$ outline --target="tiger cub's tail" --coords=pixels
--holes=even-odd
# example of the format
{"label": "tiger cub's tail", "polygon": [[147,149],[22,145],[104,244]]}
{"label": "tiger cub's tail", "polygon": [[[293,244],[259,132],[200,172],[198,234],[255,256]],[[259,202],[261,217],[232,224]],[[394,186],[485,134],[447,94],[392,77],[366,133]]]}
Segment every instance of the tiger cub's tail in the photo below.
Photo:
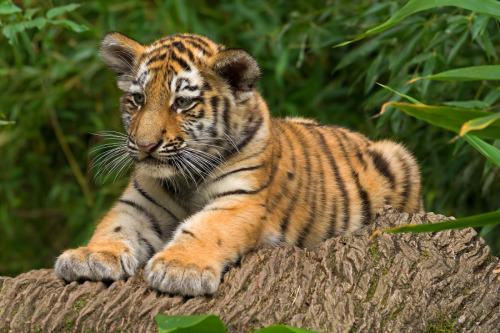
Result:
{"label": "tiger cub's tail", "polygon": [[388,140],[376,141],[368,148],[367,153],[371,155],[376,168],[382,171],[390,183],[391,189],[391,194],[386,198],[386,203],[392,206],[401,212],[420,213],[424,213],[424,207],[421,192],[421,178],[419,166],[416,160],[409,151],[400,144]]}

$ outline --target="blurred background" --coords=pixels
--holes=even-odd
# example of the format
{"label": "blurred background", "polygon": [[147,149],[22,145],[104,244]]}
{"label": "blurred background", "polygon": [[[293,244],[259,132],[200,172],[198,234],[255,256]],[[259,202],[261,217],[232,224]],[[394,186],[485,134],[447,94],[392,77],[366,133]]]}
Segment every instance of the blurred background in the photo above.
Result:
{"label": "blurred background", "polygon": [[[373,138],[388,138],[402,142],[413,151],[420,162],[423,176],[423,192],[426,210],[458,217],[493,211],[500,207],[500,171],[453,133],[429,125],[390,108],[380,117],[375,118],[384,103],[401,98],[375,84],[379,82],[428,104],[439,105],[457,105],[464,101],[475,101],[472,106],[493,109],[498,108],[500,90],[490,82],[434,82],[423,80],[408,84],[411,78],[459,67],[486,64],[497,64],[500,41],[498,23],[484,16],[452,7],[426,11],[412,16],[385,32],[344,47],[332,47],[385,21],[408,1],[328,0],[290,1],[286,0],[168,1],[18,1],[0,0],[0,204],[0,275],[15,275],[31,269],[52,267],[55,259],[64,249],[84,245],[89,238],[95,225],[125,187],[128,177],[93,181],[92,161],[94,156],[88,151],[102,139],[91,134],[103,130],[121,131],[118,100],[120,95],[114,73],[106,69],[98,55],[99,41],[107,31],[119,31],[144,43],[150,43],[164,35],[182,32],[202,34],[231,47],[245,48],[257,58],[264,72],[258,87],[275,116],[303,116],[356,129]],[[500,250],[500,230],[499,226],[480,231],[498,256]]]}

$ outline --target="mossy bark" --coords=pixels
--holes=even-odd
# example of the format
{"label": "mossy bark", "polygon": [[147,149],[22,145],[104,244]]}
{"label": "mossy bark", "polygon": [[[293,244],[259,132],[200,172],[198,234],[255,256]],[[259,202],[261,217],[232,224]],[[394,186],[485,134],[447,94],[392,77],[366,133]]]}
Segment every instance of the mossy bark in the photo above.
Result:
{"label": "mossy bark", "polygon": [[500,326],[500,278],[493,270],[500,265],[498,258],[491,256],[488,246],[478,237],[472,228],[428,234],[381,234],[371,241],[370,236],[374,230],[409,223],[426,223],[448,219],[436,214],[400,214],[387,208],[370,226],[350,235],[332,238],[309,250],[284,245],[276,248],[265,247],[244,257],[241,264],[227,271],[218,292],[214,296],[189,298],[159,294],[149,289],[142,270],[128,280],[107,284],[100,282],[66,283],[57,279],[51,269],[31,271],[14,278],[0,277],[0,332],[157,332],[154,316],[160,313],[181,315],[198,314],[217,314],[225,322],[229,332],[245,332],[278,323],[324,332],[374,331],[387,332],[453,332],[495,332]]}

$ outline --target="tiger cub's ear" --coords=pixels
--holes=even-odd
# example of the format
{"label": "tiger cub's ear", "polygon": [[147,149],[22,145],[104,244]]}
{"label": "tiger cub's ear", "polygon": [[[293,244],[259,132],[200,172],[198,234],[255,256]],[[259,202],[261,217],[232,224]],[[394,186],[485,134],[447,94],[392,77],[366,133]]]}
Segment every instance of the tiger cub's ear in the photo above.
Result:
{"label": "tiger cub's ear", "polygon": [[100,44],[100,54],[102,59],[109,68],[120,75],[132,72],[136,58],[141,54],[144,48],[140,43],[120,33],[114,32],[110,32],[104,36]]}
{"label": "tiger cub's ear", "polygon": [[218,53],[215,57],[212,63],[212,68],[215,72],[217,74],[228,82],[232,90],[237,102],[242,102],[253,96],[252,95],[254,86],[260,74],[260,69],[258,64],[254,57],[247,52],[241,49],[228,49]]}

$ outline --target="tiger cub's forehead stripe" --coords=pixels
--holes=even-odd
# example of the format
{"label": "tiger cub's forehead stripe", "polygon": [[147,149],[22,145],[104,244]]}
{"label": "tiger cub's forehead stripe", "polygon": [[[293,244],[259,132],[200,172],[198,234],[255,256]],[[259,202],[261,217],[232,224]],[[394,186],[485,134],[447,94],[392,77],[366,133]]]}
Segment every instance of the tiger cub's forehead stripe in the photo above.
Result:
{"label": "tiger cub's forehead stripe", "polygon": [[137,72],[137,74],[135,78],[130,84],[128,88],[129,91],[133,93],[139,93],[145,90],[146,87],[151,78],[151,72],[148,67],[146,63],[142,63]]}

